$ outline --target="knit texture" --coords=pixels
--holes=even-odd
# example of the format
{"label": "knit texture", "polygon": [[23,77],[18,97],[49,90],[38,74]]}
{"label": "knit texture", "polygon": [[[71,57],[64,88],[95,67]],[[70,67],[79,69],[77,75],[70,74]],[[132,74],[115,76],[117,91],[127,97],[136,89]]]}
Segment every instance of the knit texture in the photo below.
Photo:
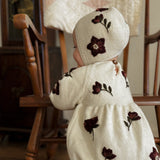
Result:
{"label": "knit texture", "polygon": [[128,80],[120,64],[116,64],[118,68],[118,73],[115,69],[115,65],[110,61],[97,63],[91,65],[85,66],[75,70],[68,74],[66,74],[64,78],[57,83],[59,83],[58,88],[56,87],[57,92],[53,91],[50,95],[50,98],[55,107],[62,110],[70,109],[74,109],[74,113],[69,124],[67,131],[67,147],[70,159],[71,160],[103,160],[107,159],[120,160],[150,160],[158,158],[158,153],[150,127],[145,116],[139,107],[134,103],[130,92]]}
{"label": "knit texture", "polygon": [[[94,0],[92,1],[90,0],[91,5],[93,2],[93,7],[86,5],[86,2],[88,2],[88,0],[45,0],[44,17],[44,22],[46,27],[53,28],[57,28],[61,30],[65,31],[69,33],[72,33],[75,26],[79,19],[86,15],[95,10],[97,5],[96,5]],[[100,8],[104,7],[114,7],[118,9],[122,14],[129,25],[131,31],[130,33],[131,37],[139,34],[139,26],[141,18],[142,12],[142,0],[104,0],[108,4],[103,3],[99,3],[99,1],[98,0],[98,5]]]}
{"label": "knit texture", "polygon": [[[113,8],[106,8],[100,9],[89,14],[80,19],[76,25],[74,30],[76,38],[78,50],[79,50],[81,57],[85,65],[92,64],[96,62],[109,60],[110,59],[115,57],[119,55],[125,47],[127,45],[129,37],[129,28],[124,19],[122,15],[117,9],[112,7]],[[87,45],[91,45],[89,46],[87,48]]]}

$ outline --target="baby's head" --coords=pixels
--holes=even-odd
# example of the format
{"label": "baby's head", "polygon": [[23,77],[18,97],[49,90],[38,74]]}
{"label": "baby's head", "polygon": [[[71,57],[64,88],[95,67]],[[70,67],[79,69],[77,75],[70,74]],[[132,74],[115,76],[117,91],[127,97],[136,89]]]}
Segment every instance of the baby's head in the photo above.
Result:
{"label": "baby's head", "polygon": [[97,62],[109,60],[119,55],[123,50],[127,44],[129,39],[129,28],[124,19],[121,13],[116,9],[112,7],[113,8],[101,8],[85,16],[79,20],[75,27],[74,32],[74,40],[76,44],[77,50],[80,54],[80,58],[82,59],[84,65],[92,64]]}

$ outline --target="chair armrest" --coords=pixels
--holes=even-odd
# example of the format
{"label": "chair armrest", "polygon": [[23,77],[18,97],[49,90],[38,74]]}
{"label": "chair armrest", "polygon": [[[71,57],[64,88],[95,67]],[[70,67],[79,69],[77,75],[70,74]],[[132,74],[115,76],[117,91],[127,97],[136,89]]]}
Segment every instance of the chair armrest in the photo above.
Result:
{"label": "chair armrest", "polygon": [[147,36],[145,36],[145,44],[153,43],[159,40],[160,40],[160,29],[159,31],[151,35]]}
{"label": "chair armrest", "polygon": [[[22,97],[20,99],[20,106],[23,107],[44,107],[53,106],[49,98],[49,95],[45,94],[44,93],[43,97],[33,95]],[[160,96],[133,96],[133,98],[136,104],[140,106],[151,106],[160,105]]]}
{"label": "chair armrest", "polygon": [[142,106],[156,106],[156,105],[160,106],[160,96],[133,96],[134,101],[137,105]]}
{"label": "chair armrest", "polygon": [[43,36],[45,35],[39,33],[32,22],[28,15],[24,14],[17,14],[13,16],[13,22],[14,26],[18,29],[24,30],[25,29],[29,29],[29,27],[32,31],[35,37],[41,42],[42,42],[46,43],[47,39],[46,40],[46,36]]}
{"label": "chair armrest", "polygon": [[43,97],[32,95],[27,96],[23,97],[20,97],[20,107],[46,107],[53,106],[49,98],[49,95],[44,94]]}

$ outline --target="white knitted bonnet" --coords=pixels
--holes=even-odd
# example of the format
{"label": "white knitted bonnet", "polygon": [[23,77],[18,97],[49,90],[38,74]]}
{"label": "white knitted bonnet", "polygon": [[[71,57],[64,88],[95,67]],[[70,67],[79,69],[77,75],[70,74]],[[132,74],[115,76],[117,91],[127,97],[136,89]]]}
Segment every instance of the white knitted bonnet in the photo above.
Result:
{"label": "white knitted bonnet", "polygon": [[105,61],[111,59],[119,55],[123,50],[127,44],[129,39],[129,28],[124,19],[122,15],[117,9],[112,7],[113,8],[100,8],[93,12],[87,15],[80,19],[76,25],[74,30],[75,36],[77,42],[77,46],[84,64],[86,65],[96,63],[94,62]]}

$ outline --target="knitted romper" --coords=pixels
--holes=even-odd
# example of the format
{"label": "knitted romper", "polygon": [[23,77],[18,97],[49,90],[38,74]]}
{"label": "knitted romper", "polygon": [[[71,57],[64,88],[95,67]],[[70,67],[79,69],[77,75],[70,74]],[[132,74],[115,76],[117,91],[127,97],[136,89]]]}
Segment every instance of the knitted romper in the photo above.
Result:
{"label": "knitted romper", "polygon": [[158,154],[150,127],[142,111],[134,102],[131,95],[129,87],[129,83],[127,78],[119,63],[114,64],[111,60],[104,62],[98,62],[94,64],[78,68],[66,74],[65,75],[62,80],[58,81],[53,91],[50,95],[50,98],[55,107],[62,110],[74,109],[74,113],[67,130],[67,146],[70,160],[104,160],[108,159],[123,160],[158,160]]}

